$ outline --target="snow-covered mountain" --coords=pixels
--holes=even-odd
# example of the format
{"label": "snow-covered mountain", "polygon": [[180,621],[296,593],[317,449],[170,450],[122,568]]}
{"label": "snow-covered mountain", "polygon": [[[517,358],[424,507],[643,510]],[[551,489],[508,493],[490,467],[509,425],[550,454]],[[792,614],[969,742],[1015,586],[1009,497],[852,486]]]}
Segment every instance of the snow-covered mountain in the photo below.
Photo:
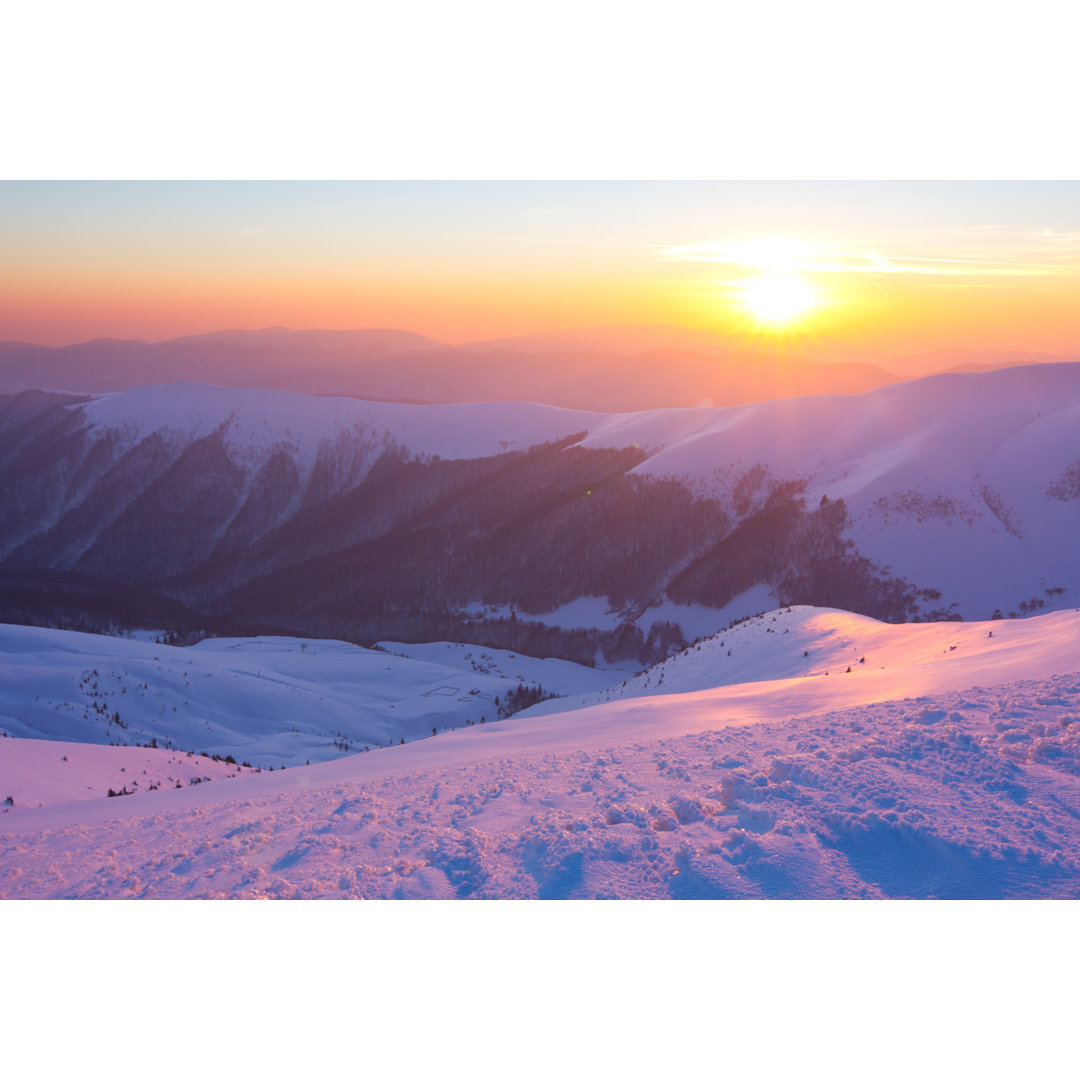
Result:
{"label": "snow-covered mountain", "polygon": [[[1080,610],[989,623],[887,626],[843,612],[803,609],[768,613],[666,663],[606,702],[546,702],[504,720],[318,764],[259,774],[225,767],[212,783],[190,784],[176,770],[211,765],[173,752],[0,738],[0,783],[23,777],[29,798],[0,806],[0,895],[8,897],[1049,897],[1080,897]],[[99,788],[117,776],[148,780],[127,798],[105,798]],[[324,659],[345,677],[354,660],[333,646]],[[154,770],[174,781],[148,790]],[[652,693],[660,676],[676,693]],[[165,670],[147,670],[146,679],[169,679]]]}
{"label": "snow-covered mountain", "polygon": [[[8,619],[88,611],[118,583],[138,591],[140,611],[164,611],[162,595],[187,612],[174,620],[215,621],[219,628],[377,640],[475,640],[528,653],[558,654],[589,662],[597,653],[647,662],[739,616],[779,604],[814,602],[892,620],[1022,614],[1070,606],[1080,594],[1080,364],[1054,364],[924,379],[855,395],[788,399],[720,409],[675,409],[626,414],[586,413],[527,403],[415,406],[180,383],[95,396],[28,393],[5,399],[0,417],[0,477],[6,497],[0,529],[0,589]],[[592,597],[594,631],[580,621],[581,604]]]}

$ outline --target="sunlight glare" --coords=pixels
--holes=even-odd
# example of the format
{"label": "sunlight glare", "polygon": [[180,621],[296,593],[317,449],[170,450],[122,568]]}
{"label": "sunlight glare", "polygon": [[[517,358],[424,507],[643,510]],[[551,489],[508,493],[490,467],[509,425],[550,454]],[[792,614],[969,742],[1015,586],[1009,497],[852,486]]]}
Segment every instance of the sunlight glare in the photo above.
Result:
{"label": "sunlight glare", "polygon": [[815,289],[806,281],[794,275],[767,275],[742,283],[740,298],[742,305],[757,321],[777,326],[787,323],[819,305],[820,301]]}

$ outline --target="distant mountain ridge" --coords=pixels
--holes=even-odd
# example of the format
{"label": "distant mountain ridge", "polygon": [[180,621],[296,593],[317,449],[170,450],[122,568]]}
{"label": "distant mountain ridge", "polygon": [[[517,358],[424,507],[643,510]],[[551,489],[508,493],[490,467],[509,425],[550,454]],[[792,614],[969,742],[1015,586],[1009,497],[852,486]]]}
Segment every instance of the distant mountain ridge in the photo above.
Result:
{"label": "distant mountain ridge", "polygon": [[400,330],[298,331],[275,327],[260,330],[226,330],[209,334],[183,337],[158,343],[135,340],[102,339],[53,349],[21,342],[0,342],[0,392],[15,392],[25,389],[54,389],[96,393],[174,381],[204,381],[228,385],[267,386],[272,388],[346,392],[340,384],[355,365],[378,359],[390,359],[406,352],[438,353],[447,347],[419,334]]}
{"label": "distant mountain ridge", "polygon": [[100,393],[177,381],[350,396],[374,400],[431,403],[520,400],[585,410],[634,411],[651,408],[738,404],[776,397],[823,393],[856,393],[895,381],[897,377],[868,363],[826,363],[748,349],[740,340],[685,328],[628,326],[450,346],[404,330],[294,331],[276,326],[259,330],[228,330],[156,343],[105,339],[53,349],[19,342],[0,343],[0,394],[39,389]]}
{"label": "distant mountain ridge", "polygon": [[1062,357],[971,349],[949,350],[884,360],[874,353],[821,337],[762,339],[671,325],[625,324],[448,345],[401,329],[295,330],[279,327],[189,335],[158,343],[136,340],[102,339],[56,348],[21,342],[0,342],[0,394],[38,388],[96,394],[172,382],[197,382],[420,404],[518,400],[592,411],[636,411],[659,408],[733,405],[814,394],[851,394],[945,370],[990,370],[1019,363],[1061,361]]}
{"label": "distant mountain ridge", "polygon": [[968,348],[952,348],[902,356],[889,361],[890,368],[908,377],[922,377],[931,374],[970,371],[986,371],[1015,366],[1075,361],[1080,360],[1080,354],[1072,356],[1012,350],[999,350]]}

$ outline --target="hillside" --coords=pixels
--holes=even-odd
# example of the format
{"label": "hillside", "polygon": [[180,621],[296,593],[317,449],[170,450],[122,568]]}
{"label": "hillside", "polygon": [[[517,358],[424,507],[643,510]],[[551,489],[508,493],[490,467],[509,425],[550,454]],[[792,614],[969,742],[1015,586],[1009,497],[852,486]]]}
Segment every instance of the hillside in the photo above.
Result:
{"label": "hillside", "polygon": [[234,778],[252,772],[249,767],[199,754],[156,748],[103,746],[85,743],[0,736],[0,800],[0,812],[16,812],[31,808],[180,789],[198,784]]}
{"label": "hillside", "polygon": [[[982,685],[1059,673],[1080,662],[1075,650],[1080,632],[1080,611],[1070,610],[1026,620],[1000,620],[972,623],[942,622],[907,625],[899,633],[895,627],[848,612],[810,607],[790,607],[756,615],[608,688],[543,702],[529,709],[530,716],[575,710],[602,703],[662,695],[685,695],[730,686],[768,682],[854,676],[875,687],[874,696],[903,695],[913,679],[925,693],[956,689],[956,672]],[[834,692],[818,688],[818,696]]]}
{"label": "hillside", "polygon": [[514,706],[519,686],[561,694],[601,689],[618,680],[618,675],[554,659],[541,660],[512,653],[445,644],[425,646],[426,659],[396,654],[399,647],[387,642],[386,651],[364,649],[344,642],[279,638],[210,639],[188,647],[50,629],[0,625],[0,733],[16,737],[200,752],[269,768],[331,759],[496,720]]}
{"label": "hillside", "polygon": [[1080,364],[1055,364],[925,379],[854,395],[806,397],[719,409],[676,409],[624,414],[588,413],[524,403],[416,406],[181,384],[84,397],[33,392],[4,399],[0,411],[0,477],[8,498],[0,531],[0,600],[17,619],[100,630],[118,621],[109,582],[128,587],[142,626],[334,637],[369,643],[382,639],[469,641],[528,654],[648,664],[743,615],[782,604],[833,606],[892,621],[1021,615],[1071,606],[1080,594],[1080,569],[1074,557],[1080,509]]}
{"label": "hillside", "polygon": [[[634,697],[544,715],[544,704],[502,722],[325,763],[112,799],[82,800],[0,813],[0,892],[7,897],[803,897],[1080,897],[1080,611],[970,626],[885,626],[841,612],[803,610],[777,614],[776,634],[771,614],[742,630],[737,643],[747,674],[791,670],[792,636],[836,657],[865,648],[867,662],[846,672],[729,683],[714,650],[715,685],[688,692]],[[665,679],[706,684],[709,651],[670,660]]]}

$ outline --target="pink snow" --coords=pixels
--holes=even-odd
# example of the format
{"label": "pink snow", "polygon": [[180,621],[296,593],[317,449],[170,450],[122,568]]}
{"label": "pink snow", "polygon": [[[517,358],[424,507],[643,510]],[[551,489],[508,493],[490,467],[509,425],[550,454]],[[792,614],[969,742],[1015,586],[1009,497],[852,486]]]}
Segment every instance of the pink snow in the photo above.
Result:
{"label": "pink snow", "polygon": [[[560,711],[553,701],[503,721],[327,763],[130,797],[61,804],[0,814],[0,887],[6,896],[529,897],[603,897],[1080,896],[1080,611],[1016,621],[889,626],[843,612],[803,608],[773,613],[730,631],[710,677],[697,649],[667,662],[664,682],[701,688],[615,699]],[[730,641],[735,663],[751,681],[723,682]],[[783,677],[760,677],[768,657]]]}

